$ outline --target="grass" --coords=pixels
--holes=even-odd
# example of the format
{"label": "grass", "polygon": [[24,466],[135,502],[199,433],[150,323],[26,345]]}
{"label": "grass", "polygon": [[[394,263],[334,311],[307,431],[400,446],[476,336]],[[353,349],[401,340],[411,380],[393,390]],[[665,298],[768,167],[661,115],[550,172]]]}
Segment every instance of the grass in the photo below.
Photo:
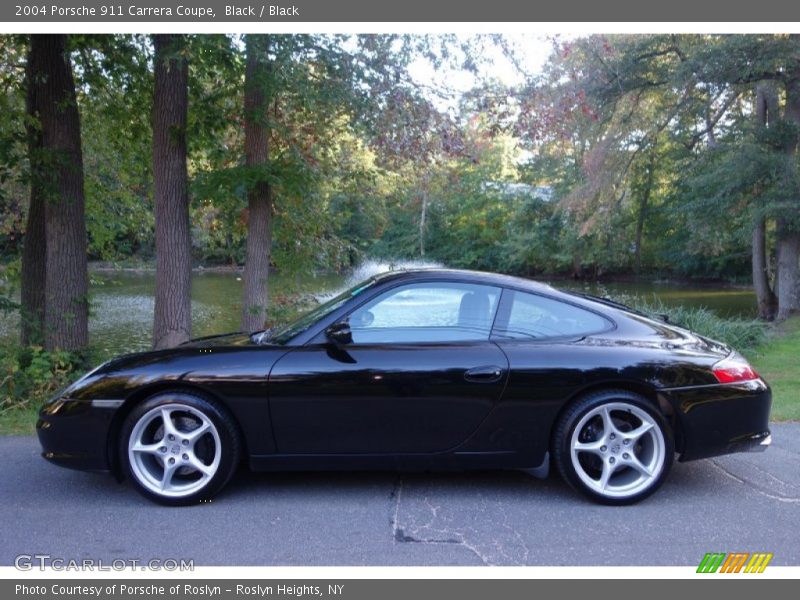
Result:
{"label": "grass", "polygon": [[22,408],[14,408],[8,409],[0,413],[0,435],[33,435],[35,432],[35,425],[38,414],[38,407],[26,407]]}
{"label": "grass", "polygon": [[754,352],[748,353],[748,357],[756,369],[772,388],[773,400],[771,419],[777,421],[800,421],[800,317],[793,317],[774,329],[771,333],[769,341]]}

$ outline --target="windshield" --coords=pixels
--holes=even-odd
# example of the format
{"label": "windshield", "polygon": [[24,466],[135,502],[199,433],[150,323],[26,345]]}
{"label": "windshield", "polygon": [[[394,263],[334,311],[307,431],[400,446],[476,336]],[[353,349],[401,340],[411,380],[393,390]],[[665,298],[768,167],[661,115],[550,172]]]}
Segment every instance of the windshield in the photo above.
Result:
{"label": "windshield", "polygon": [[269,336],[267,340],[269,343],[282,345],[307,329],[320,319],[331,313],[339,308],[350,299],[356,296],[369,287],[374,283],[375,278],[371,278],[345,291],[300,317],[300,318]]}

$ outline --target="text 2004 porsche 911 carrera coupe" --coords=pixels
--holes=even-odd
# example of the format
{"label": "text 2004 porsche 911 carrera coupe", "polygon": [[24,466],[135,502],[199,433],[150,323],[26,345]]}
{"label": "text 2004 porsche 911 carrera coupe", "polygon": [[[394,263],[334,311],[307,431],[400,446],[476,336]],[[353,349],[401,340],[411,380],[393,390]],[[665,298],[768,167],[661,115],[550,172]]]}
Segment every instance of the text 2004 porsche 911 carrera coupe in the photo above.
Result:
{"label": "text 2004 porsche 911 carrera coupe", "polygon": [[397,271],[374,277],[330,300],[282,330],[197,339],[173,349],[125,355],[105,363],[75,382],[42,408],[37,427],[45,458],[60,465],[88,470],[108,470],[130,479],[145,496],[166,504],[190,504],[219,493],[243,459],[255,470],[346,469],[460,469],[515,468],[546,476],[551,460],[569,484],[595,501],[625,505],[650,495],[664,482],[676,452],[683,461],[748,450],[764,450],[769,444],[770,389],[742,356],[726,346],[603,299],[567,293],[526,280],[494,274],[447,270]]}

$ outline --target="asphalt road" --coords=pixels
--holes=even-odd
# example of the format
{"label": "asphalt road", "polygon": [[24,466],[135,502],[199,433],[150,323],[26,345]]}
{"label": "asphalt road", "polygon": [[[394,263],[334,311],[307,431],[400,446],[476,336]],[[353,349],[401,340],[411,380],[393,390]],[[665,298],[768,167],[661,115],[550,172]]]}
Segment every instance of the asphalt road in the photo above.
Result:
{"label": "asphalt road", "polygon": [[697,565],[706,552],[774,552],[773,565],[800,565],[800,423],[774,425],[772,448],[762,454],[742,454],[676,465],[662,489],[640,505],[618,508],[592,505],[572,492],[556,475],[543,482],[520,472],[489,472],[444,474],[336,473],[252,474],[242,470],[215,502],[188,508],[163,508],[140,497],[129,484],[118,485],[110,476],[69,471],[41,460],[37,441],[30,437],[0,437],[0,565],[11,565],[18,554],[44,553],[67,559],[193,559],[196,565]]}

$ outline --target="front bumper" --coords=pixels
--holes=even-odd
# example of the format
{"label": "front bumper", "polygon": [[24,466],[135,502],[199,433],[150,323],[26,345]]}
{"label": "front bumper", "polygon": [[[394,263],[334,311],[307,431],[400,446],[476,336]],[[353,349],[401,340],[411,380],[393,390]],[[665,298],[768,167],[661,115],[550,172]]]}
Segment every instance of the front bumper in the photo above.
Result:
{"label": "front bumper", "polygon": [[74,469],[94,471],[110,471],[108,440],[109,430],[115,413],[122,401],[100,400],[101,401],[60,399],[52,403],[46,405],[41,409],[36,426],[37,433],[42,449],[42,456],[49,461],[60,466]]}
{"label": "front bumper", "polygon": [[770,445],[769,416],[771,405],[771,389],[762,379],[738,383],[675,388],[661,391],[671,406],[676,422],[676,445],[681,461],[686,461],[739,452],[753,452],[764,451]]}

